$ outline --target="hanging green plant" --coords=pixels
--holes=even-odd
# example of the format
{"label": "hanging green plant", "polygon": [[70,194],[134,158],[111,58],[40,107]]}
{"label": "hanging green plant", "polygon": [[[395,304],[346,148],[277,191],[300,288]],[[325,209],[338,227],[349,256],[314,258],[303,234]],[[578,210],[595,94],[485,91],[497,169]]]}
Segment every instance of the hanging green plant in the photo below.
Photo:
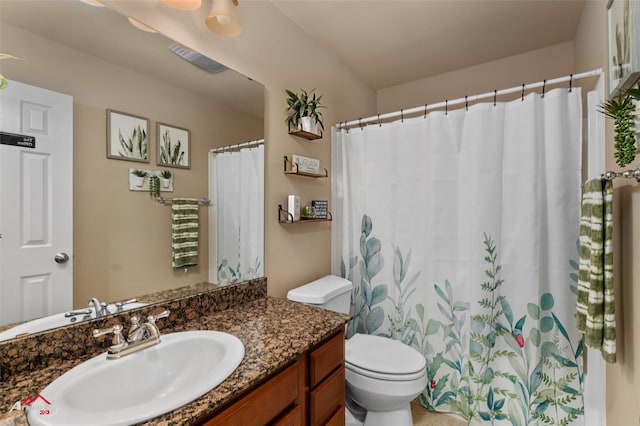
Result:
{"label": "hanging green plant", "polygon": [[621,167],[628,165],[635,159],[636,153],[635,120],[635,106],[634,99],[640,100],[640,88],[632,88],[620,93],[617,98],[609,100],[602,106],[602,112],[608,117],[614,119],[614,129],[615,133],[614,142],[616,163]]}
{"label": "hanging green plant", "polygon": [[[0,52],[0,59],[22,59],[6,53],[5,53]],[[0,89],[4,89],[7,85],[7,81],[5,77],[1,74],[0,75]]]}
{"label": "hanging green plant", "polygon": [[160,181],[159,177],[155,175],[151,175],[149,179],[149,195],[154,198],[156,198],[160,196]]}

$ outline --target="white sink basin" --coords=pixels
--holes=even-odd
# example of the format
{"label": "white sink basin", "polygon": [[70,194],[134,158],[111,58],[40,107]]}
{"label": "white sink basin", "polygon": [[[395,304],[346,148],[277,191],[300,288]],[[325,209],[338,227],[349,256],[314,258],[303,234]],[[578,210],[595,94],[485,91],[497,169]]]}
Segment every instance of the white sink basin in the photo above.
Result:
{"label": "white sink basin", "polygon": [[107,360],[105,353],[97,356],[71,369],[47,386],[29,409],[28,420],[30,425],[98,426],[103,425],[129,425],[144,421],[175,409],[201,396],[217,386],[235,370],[244,357],[244,346],[238,338],[230,334],[214,331],[189,331],[162,335],[159,344],[119,359]]}
{"label": "white sink basin", "polygon": [[[59,327],[78,323],[83,321],[84,315],[79,315],[71,318],[65,317],[65,312],[44,317],[25,322],[0,333],[0,341],[10,339],[22,334],[27,334],[34,333]],[[124,311],[144,306],[147,304],[135,302],[126,305],[121,309]],[[116,313],[117,309],[114,304],[110,304],[107,309],[111,313]],[[95,310],[92,308],[85,308],[91,311],[89,319],[95,319]]]}

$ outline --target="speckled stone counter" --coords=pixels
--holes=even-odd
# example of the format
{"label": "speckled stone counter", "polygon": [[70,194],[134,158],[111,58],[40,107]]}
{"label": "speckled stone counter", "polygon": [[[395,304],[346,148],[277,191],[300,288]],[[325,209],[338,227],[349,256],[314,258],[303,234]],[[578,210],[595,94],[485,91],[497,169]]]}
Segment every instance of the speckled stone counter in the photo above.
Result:
{"label": "speckled stone counter", "polygon": [[[241,364],[225,381],[205,395],[178,409],[144,423],[144,425],[184,425],[195,424],[211,415],[227,402],[244,393],[276,371],[293,361],[296,357],[341,329],[349,318],[348,316],[283,300],[268,297],[258,299],[218,312],[211,312],[186,321],[172,324],[170,331],[160,326],[165,333],[192,330],[215,330],[227,332],[238,337],[245,344],[245,356]],[[0,401],[2,412],[6,412],[14,402],[28,396],[35,395],[53,380],[72,367],[89,358],[85,355],[75,359],[62,361],[54,365],[44,367],[36,371],[14,374],[0,383],[1,388]],[[101,342],[102,350],[106,350],[108,342]]]}

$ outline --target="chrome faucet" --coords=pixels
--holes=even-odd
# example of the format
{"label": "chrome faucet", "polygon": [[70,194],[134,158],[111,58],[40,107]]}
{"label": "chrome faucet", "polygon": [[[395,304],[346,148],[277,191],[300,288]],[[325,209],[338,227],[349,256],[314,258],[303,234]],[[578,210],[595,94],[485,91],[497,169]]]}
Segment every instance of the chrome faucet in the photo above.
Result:
{"label": "chrome faucet", "polygon": [[88,303],[89,307],[93,307],[96,317],[97,318],[110,314],[106,303],[102,302],[101,302],[96,298],[91,298]]}
{"label": "chrome faucet", "polygon": [[103,329],[93,329],[93,336],[98,337],[107,334],[113,334],[112,344],[107,351],[107,359],[117,359],[130,354],[159,343],[160,341],[160,332],[155,322],[159,319],[169,317],[170,311],[166,310],[156,315],[150,315],[145,323],[141,324],[139,318],[135,316],[131,318],[131,326],[129,330],[128,337],[126,340],[122,334],[123,329],[122,325],[116,325],[112,327]]}

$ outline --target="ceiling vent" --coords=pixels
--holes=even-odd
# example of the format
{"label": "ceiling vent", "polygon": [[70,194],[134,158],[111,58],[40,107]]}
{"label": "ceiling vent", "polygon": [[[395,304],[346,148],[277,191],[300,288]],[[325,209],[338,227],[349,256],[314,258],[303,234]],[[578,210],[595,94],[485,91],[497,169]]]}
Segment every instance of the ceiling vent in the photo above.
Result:
{"label": "ceiling vent", "polygon": [[227,67],[197,52],[191,50],[177,43],[174,43],[169,46],[169,50],[183,59],[197,67],[211,73],[219,73],[228,69]]}

